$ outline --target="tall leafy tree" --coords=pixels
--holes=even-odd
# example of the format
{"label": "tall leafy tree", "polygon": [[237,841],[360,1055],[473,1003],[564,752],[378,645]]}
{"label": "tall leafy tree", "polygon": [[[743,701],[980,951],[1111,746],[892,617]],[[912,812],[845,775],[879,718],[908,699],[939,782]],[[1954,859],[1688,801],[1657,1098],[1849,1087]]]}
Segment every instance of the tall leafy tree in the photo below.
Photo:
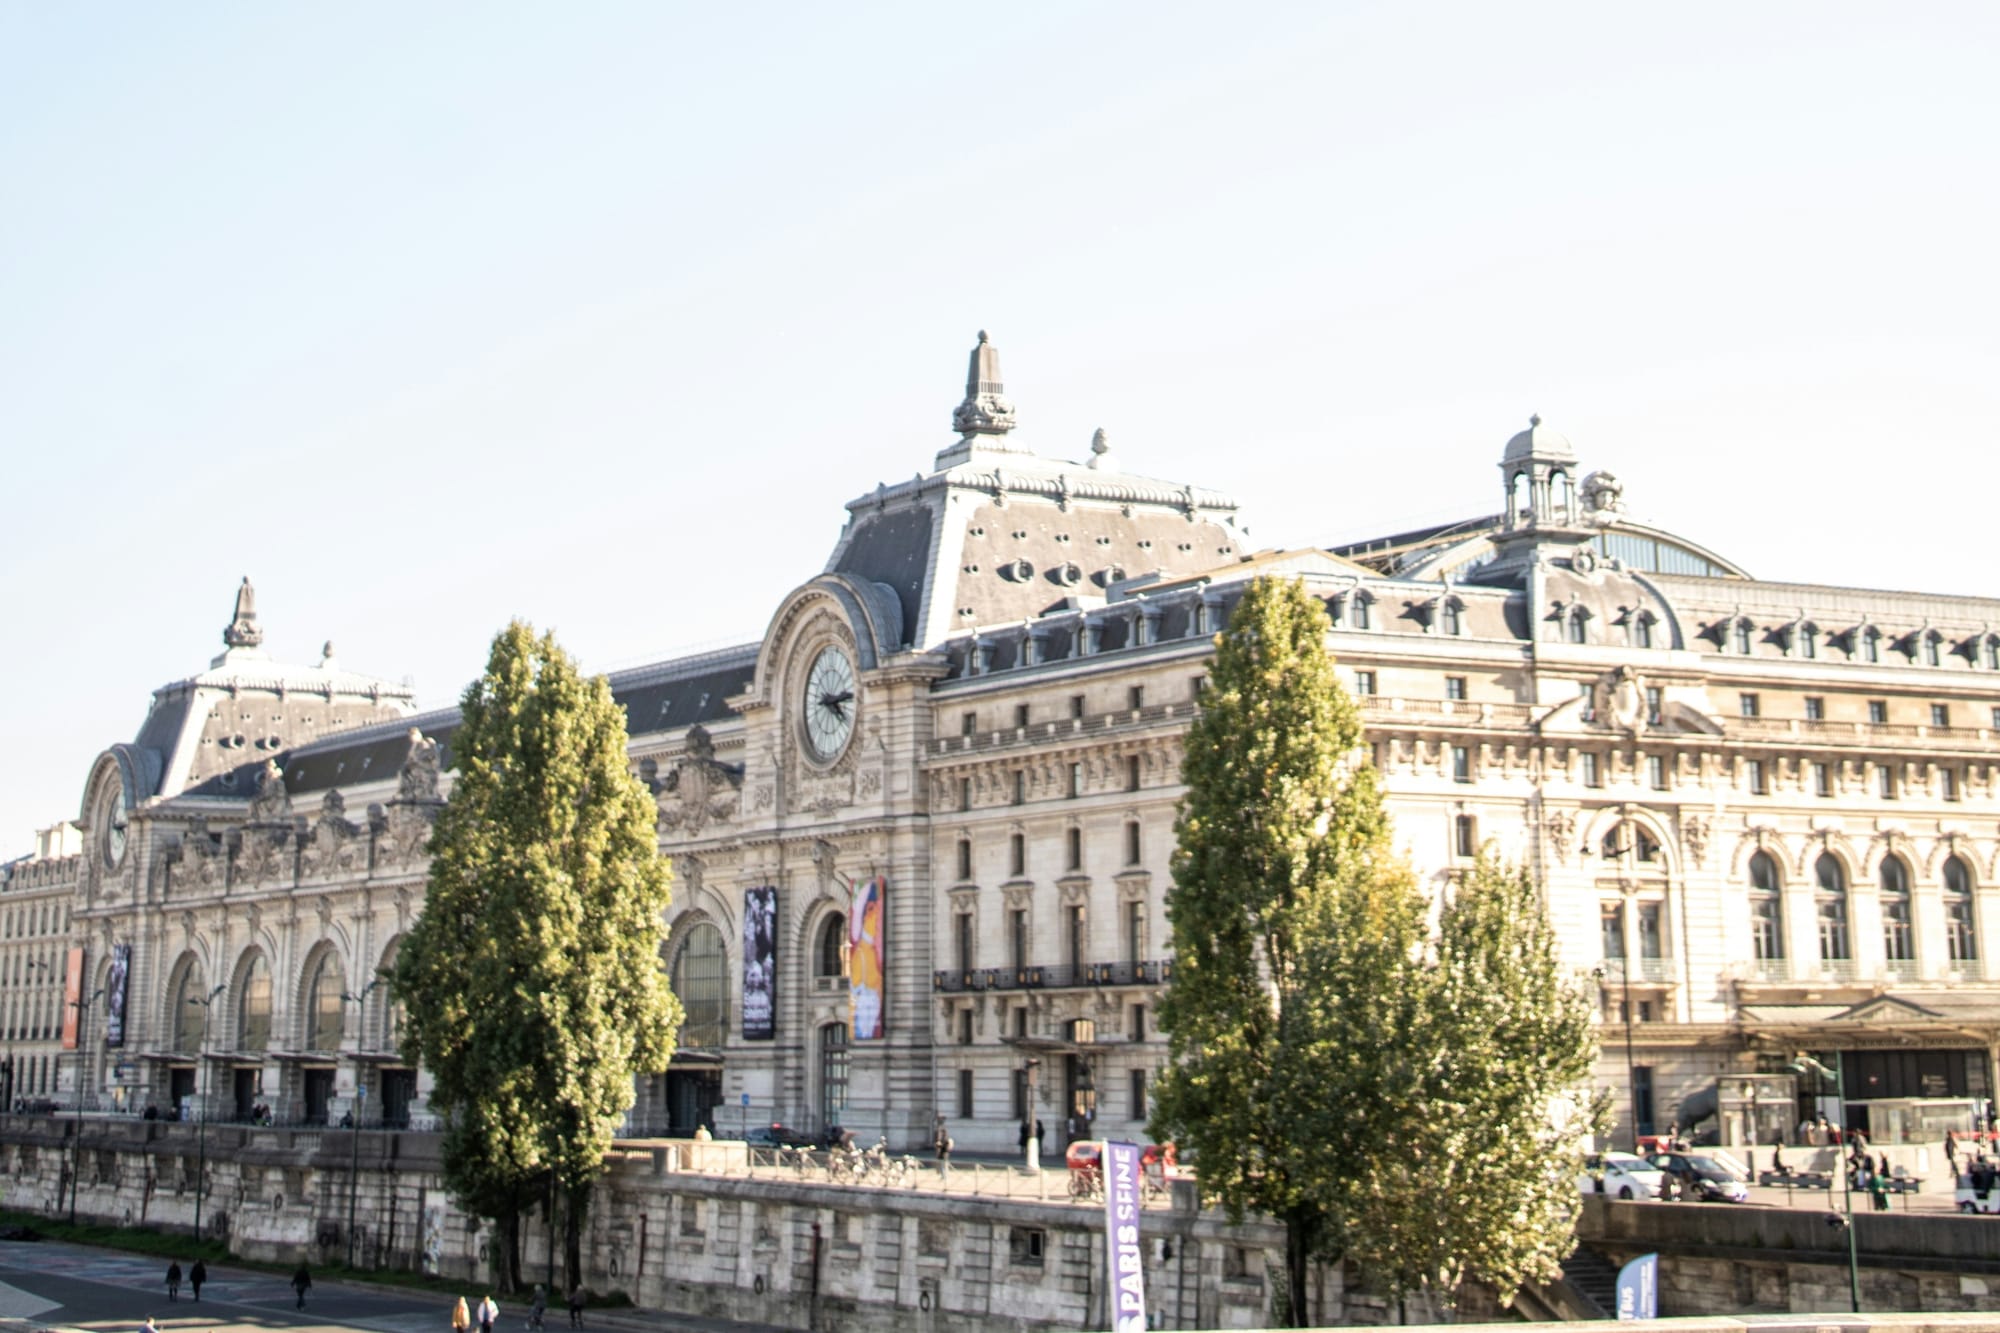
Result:
{"label": "tall leafy tree", "polygon": [[1192,1150],[1203,1193],[1237,1217],[1254,1210],[1282,1220],[1287,1236],[1286,1316],[1297,1327],[1307,1321],[1306,1273],[1310,1257],[1339,1254],[1346,1245],[1343,1203],[1382,1137],[1402,1069],[1395,1057],[1399,1018],[1409,1007],[1423,929],[1424,901],[1392,850],[1375,772],[1358,757],[1363,734],[1357,708],[1338,683],[1325,644],[1327,615],[1297,580],[1263,578],[1252,582],[1218,639],[1202,711],[1187,734],[1182,772],[1185,787],[1167,907],[1176,964],[1158,1015],[1173,1057],[1157,1088],[1152,1131]]}
{"label": "tall leafy tree", "polygon": [[603,677],[584,677],[555,641],[517,620],[495,637],[485,673],[465,690],[453,748],[454,786],[432,834],[427,899],[399,953],[393,985],[408,1008],[403,1048],[433,1075],[432,1103],[443,1118],[445,1183],[472,1213],[494,1219],[503,1245],[503,1284],[520,1286],[519,1216],[551,1188],[567,1201],[567,1281],[578,1280],[578,1224],[616,1128],[632,1101],[634,1076],[666,1068],[682,1009],[668,989],[660,954],[671,884],[668,863],[657,854],[654,802],[628,767],[626,722]]}
{"label": "tall leafy tree", "polygon": [[1421,1109],[1381,1164],[1380,1185],[1357,1224],[1357,1258],[1375,1283],[1397,1297],[1422,1291],[1448,1310],[1468,1277],[1488,1282],[1508,1303],[1525,1283],[1552,1280],[1574,1243],[1575,1183],[1588,1142],[1604,1126],[1606,1102],[1587,1091],[1598,1050],[1589,997],[1582,979],[1563,965],[1542,894],[1527,872],[1483,855],[1443,905],[1433,965],[1427,970],[1420,1019],[1412,1028],[1417,1095]]}

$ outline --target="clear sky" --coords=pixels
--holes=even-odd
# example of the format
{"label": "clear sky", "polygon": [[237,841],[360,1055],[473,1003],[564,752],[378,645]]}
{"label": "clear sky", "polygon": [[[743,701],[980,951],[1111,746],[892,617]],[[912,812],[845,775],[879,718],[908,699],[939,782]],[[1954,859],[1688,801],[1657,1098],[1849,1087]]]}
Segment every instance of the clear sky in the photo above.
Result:
{"label": "clear sky", "polygon": [[1029,445],[1078,458],[1102,425],[1127,469],[1236,493],[1258,545],[1321,544],[1497,507],[1499,449],[1533,410],[1625,482],[1632,511],[1709,544],[1762,577],[1997,594],[1989,515],[2000,480],[2000,274],[2000,8],[1989,4],[1374,5],[52,4],[0,3],[0,706],[0,855],[27,849],[31,828],[75,815],[95,753],[137,731],[152,688],[207,665],[241,575],[254,578],[272,653],[307,662],[332,638],[346,667],[414,681],[426,704],[452,700],[510,615],[552,627],[591,668],[758,637],[781,595],[822,568],[852,496],[922,469],[945,443],[975,330],[992,330]]}

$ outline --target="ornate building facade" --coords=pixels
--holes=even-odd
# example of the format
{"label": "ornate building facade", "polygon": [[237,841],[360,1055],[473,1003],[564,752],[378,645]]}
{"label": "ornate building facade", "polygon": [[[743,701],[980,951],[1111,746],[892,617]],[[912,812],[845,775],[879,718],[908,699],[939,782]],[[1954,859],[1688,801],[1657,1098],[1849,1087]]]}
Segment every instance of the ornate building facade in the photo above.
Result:
{"label": "ornate building facade", "polygon": [[[1198,708],[1212,639],[1252,576],[1298,577],[1329,606],[1329,648],[1361,701],[1402,846],[1439,895],[1487,845],[1534,870],[1576,967],[1595,974],[1606,1025],[1601,1081],[1616,1092],[1624,1136],[1711,1115],[1726,1141],[1761,1140],[1821,1110],[1869,1125],[1878,1138],[1936,1136],[1985,1109],[2000,1032],[2000,904],[2000,601],[1757,581],[1724,557],[1628,514],[1621,486],[1537,420],[1503,447],[1498,513],[1337,549],[1250,553],[1229,497],[1123,471],[1101,430],[1079,464],[1023,448],[992,344],[981,334],[950,442],[925,473],[854,499],[826,569],[781,598],[758,642],[612,676],[678,879],[663,957],[688,1016],[672,1068],[639,1088],[634,1133],[838,1124],[914,1145],[943,1114],[962,1149],[1011,1150],[1030,1110],[1051,1138],[1139,1134],[1164,1045],[1150,1018],[1171,972],[1165,912],[1183,730]],[[0,889],[0,920],[37,922],[31,945],[0,944],[0,990],[57,1100],[131,1109],[199,1103],[215,1116],[422,1121],[425,1081],[396,1054],[397,1007],[378,979],[422,901],[425,838],[449,782],[452,712],[415,715],[407,691],[321,663],[288,668],[263,657],[248,581],[211,670],[160,690],[137,737],[102,753],[83,786],[81,854],[16,862]],[[1841,1058],[1847,1104],[1789,1067],[1799,1051]]]}

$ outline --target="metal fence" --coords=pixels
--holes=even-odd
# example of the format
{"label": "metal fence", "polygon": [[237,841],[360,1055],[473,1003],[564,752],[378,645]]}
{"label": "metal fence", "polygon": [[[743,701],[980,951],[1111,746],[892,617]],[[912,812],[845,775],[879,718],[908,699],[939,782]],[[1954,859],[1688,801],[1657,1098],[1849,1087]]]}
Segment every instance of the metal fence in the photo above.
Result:
{"label": "metal fence", "polygon": [[[904,1155],[855,1155],[805,1148],[750,1146],[742,1173],[747,1178],[881,1189],[906,1189],[946,1194],[1031,1199],[1054,1203],[1102,1204],[1102,1177],[1095,1168],[1068,1168],[1060,1165],[1031,1170],[1020,1164],[962,1160],[942,1169],[937,1162]],[[1170,1207],[1171,1194],[1165,1174],[1150,1169],[1143,1178],[1142,1205],[1153,1209]],[[720,1174],[739,1174],[730,1169]]]}

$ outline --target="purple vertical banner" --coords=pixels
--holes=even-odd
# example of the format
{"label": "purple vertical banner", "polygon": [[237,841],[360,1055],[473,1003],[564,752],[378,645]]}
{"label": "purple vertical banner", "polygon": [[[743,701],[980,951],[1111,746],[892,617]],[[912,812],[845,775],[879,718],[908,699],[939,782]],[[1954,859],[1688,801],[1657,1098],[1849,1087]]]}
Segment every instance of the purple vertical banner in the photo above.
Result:
{"label": "purple vertical banner", "polygon": [[747,1040],[771,1040],[775,1038],[776,890],[773,886],[758,886],[745,889],[743,920],[744,958],[742,1016],[743,1037]]}
{"label": "purple vertical banner", "polygon": [[1145,1333],[1147,1324],[1140,1235],[1141,1192],[1140,1178],[1141,1154],[1138,1145],[1125,1142],[1105,1142],[1100,1163],[1105,1176],[1107,1247],[1112,1333]]}

